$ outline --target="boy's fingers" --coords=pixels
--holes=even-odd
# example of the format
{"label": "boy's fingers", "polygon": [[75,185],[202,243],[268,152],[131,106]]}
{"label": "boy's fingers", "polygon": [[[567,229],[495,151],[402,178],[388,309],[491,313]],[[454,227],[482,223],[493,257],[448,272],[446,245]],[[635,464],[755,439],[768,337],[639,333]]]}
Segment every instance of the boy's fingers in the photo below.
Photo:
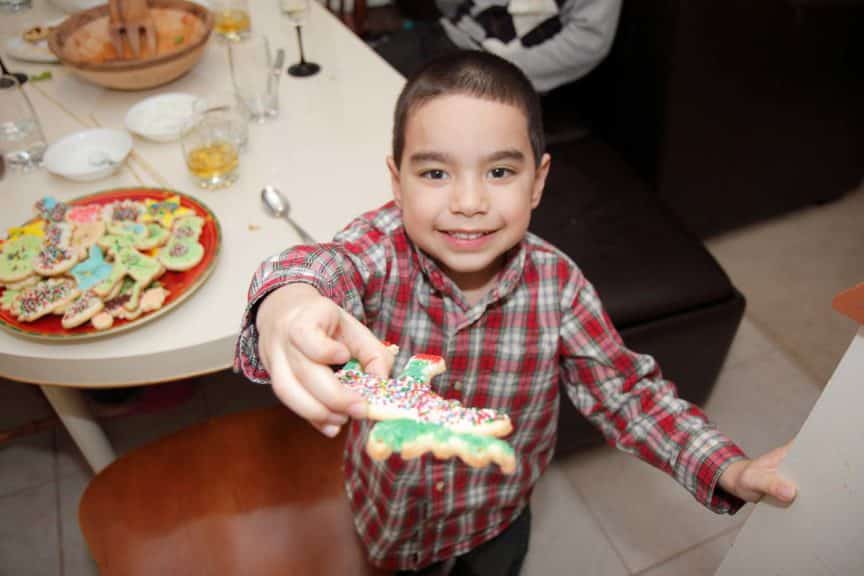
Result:
{"label": "boy's fingers", "polygon": [[774,471],[762,469],[752,469],[749,474],[745,474],[746,488],[750,490],[769,495],[781,501],[790,502],[794,499],[797,493],[797,489],[794,484],[785,479]]}
{"label": "boy's fingers", "polygon": [[784,460],[790,449],[794,440],[792,440],[787,443],[765,454],[759,458],[760,462],[768,466],[776,466]]}
{"label": "boy's fingers", "polygon": [[323,404],[317,400],[307,391],[302,386],[287,363],[286,359],[280,354],[274,354],[271,358],[271,368],[270,372],[272,385],[274,393],[284,404],[301,417],[311,422],[317,426],[327,424],[334,424],[344,422],[343,416],[333,413]]}
{"label": "boy's fingers", "polygon": [[306,361],[295,363],[296,376],[302,381],[306,391],[331,412],[345,415],[348,411],[350,406],[363,400],[358,394],[349,390],[338,381],[333,372],[328,366]]}
{"label": "boy's fingers", "polygon": [[300,352],[304,356],[313,362],[324,365],[334,365],[343,364],[352,358],[347,346],[331,337],[320,328],[316,327],[311,329],[295,333],[290,336],[291,342]]}
{"label": "boy's fingers", "polygon": [[340,338],[347,347],[352,356],[358,360],[363,367],[365,371],[383,378],[388,377],[393,363],[393,352],[379,340],[369,329],[348,313],[342,311],[340,321]]}

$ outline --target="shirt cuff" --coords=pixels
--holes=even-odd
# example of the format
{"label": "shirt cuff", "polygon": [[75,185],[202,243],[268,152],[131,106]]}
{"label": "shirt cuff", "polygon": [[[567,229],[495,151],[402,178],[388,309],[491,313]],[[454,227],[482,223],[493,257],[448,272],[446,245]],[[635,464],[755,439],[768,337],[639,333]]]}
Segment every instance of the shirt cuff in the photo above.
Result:
{"label": "shirt cuff", "polygon": [[733,463],[747,458],[744,452],[733,442],[714,428],[694,436],[681,452],[674,468],[677,480],[703,505],[718,514],[734,514],[745,504],[743,500],[723,490],[718,484],[720,478],[724,471]]}
{"label": "shirt cuff", "polygon": [[256,293],[251,296],[244,312],[241,324],[240,334],[235,345],[234,371],[242,374],[248,379],[256,383],[265,384],[270,384],[270,376],[260,359],[258,352],[258,335],[256,322],[258,307],[267,295],[281,287],[296,283],[303,283],[311,285],[324,295],[328,294],[326,283],[312,274],[305,270],[294,270],[289,273],[277,275],[267,280]]}

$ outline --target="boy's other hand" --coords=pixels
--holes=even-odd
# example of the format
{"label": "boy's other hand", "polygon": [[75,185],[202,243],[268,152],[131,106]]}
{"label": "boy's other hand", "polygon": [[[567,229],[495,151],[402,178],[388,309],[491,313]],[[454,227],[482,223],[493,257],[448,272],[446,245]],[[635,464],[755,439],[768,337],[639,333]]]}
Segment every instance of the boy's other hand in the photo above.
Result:
{"label": "boy's other hand", "polygon": [[330,366],[342,364],[355,357],[367,371],[382,377],[388,377],[394,355],[367,328],[329,299],[321,296],[314,287],[304,284],[293,284],[278,289],[266,296],[259,307],[256,321],[260,359],[270,375],[274,392],[283,403],[326,435],[332,437],[337,435],[349,416],[364,418],[367,412],[366,403],[359,395],[346,389],[336,378]]}
{"label": "boy's other hand", "polygon": [[744,460],[732,463],[722,474],[718,483],[726,491],[746,501],[753,502],[759,501],[764,495],[768,495],[783,503],[791,503],[797,495],[797,488],[795,484],[778,473],[777,468],[787,454],[792,441],[753,460]]}

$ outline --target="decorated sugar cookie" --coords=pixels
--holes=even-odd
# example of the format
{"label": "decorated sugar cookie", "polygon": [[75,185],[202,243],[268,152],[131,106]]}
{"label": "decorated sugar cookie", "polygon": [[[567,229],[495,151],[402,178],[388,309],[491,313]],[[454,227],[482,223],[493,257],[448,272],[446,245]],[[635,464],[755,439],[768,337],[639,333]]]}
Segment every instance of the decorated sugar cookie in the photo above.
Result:
{"label": "decorated sugar cookie", "polygon": [[40,251],[33,261],[33,270],[37,273],[44,276],[55,276],[67,272],[78,262],[80,253],[71,246],[72,230],[71,225],[65,222],[48,224],[45,235]]}
{"label": "decorated sugar cookie", "polygon": [[167,244],[160,249],[157,255],[158,259],[166,269],[174,271],[183,271],[191,269],[201,261],[204,255],[204,247],[196,240],[192,240],[172,238]]}
{"label": "decorated sugar cookie", "polygon": [[146,199],[144,213],[140,216],[139,221],[143,223],[154,222],[158,223],[167,229],[171,229],[175,219],[194,214],[194,212],[188,208],[181,206],[180,197],[176,195],[163,200],[158,200]]}
{"label": "decorated sugar cookie", "polygon": [[95,244],[104,234],[106,230],[106,225],[102,220],[93,222],[82,222],[73,224],[73,229],[71,241],[72,247],[85,257],[88,253],[91,246]]}
{"label": "decorated sugar cookie", "polygon": [[499,438],[464,432],[455,432],[442,425],[421,422],[409,419],[397,419],[377,422],[370,432],[366,447],[368,455],[376,460],[385,460],[393,453],[399,453],[403,459],[412,459],[430,451],[437,459],[447,459],[456,456],[472,467],[479,468],[487,466],[492,463],[498,464],[504,474],[511,474],[515,472],[515,452],[511,446]]}
{"label": "decorated sugar cookie", "polygon": [[33,274],[33,262],[40,251],[42,246],[42,238],[28,234],[16,236],[3,244],[0,253],[0,282],[6,284],[18,282],[27,278]]}
{"label": "decorated sugar cookie", "polygon": [[103,309],[104,305],[101,299],[90,291],[83,293],[65,308],[61,323],[64,328],[69,329],[76,327],[88,321]]}
{"label": "decorated sugar cookie", "polygon": [[111,275],[114,267],[112,263],[106,261],[101,247],[97,245],[92,245],[89,251],[89,257],[85,260],[75,265],[70,271],[70,275],[74,277],[80,291],[88,291],[108,279]]}
{"label": "decorated sugar cookie", "polygon": [[495,410],[466,407],[456,400],[447,400],[433,392],[430,385],[431,378],[445,370],[444,361],[439,356],[417,355],[411,358],[400,376],[394,379],[380,378],[363,372],[358,362],[353,359],[337,373],[338,379],[347,387],[360,393],[368,403],[369,419],[379,420],[372,429],[366,444],[367,453],[374,459],[384,459],[397,451],[404,458],[413,458],[430,451],[438,458],[458,457],[471,466],[480,467],[495,461],[508,474],[515,470],[515,456],[511,447],[495,437],[508,435],[513,429],[508,416]]}
{"label": "decorated sugar cookie", "polygon": [[136,222],[144,212],[144,207],[143,203],[131,200],[123,200],[103,206],[103,218],[109,226],[113,223],[127,221]]}
{"label": "decorated sugar cookie", "polygon": [[64,221],[68,207],[65,203],[57,201],[54,197],[44,197],[34,204],[34,210],[37,216],[45,220],[50,223],[59,223]]}
{"label": "decorated sugar cookie", "polygon": [[72,205],[67,211],[65,217],[66,221],[72,224],[89,224],[103,221],[103,206],[98,204]]}
{"label": "decorated sugar cookie", "polygon": [[20,227],[13,227],[8,230],[8,237],[11,239],[24,235],[29,235],[44,239],[46,222],[43,220],[39,219]]}
{"label": "decorated sugar cookie", "polygon": [[65,307],[70,302],[77,297],[79,293],[75,286],[74,281],[68,278],[49,278],[22,291],[18,296],[14,298],[10,312],[23,322],[31,322]]}
{"label": "decorated sugar cookie", "polygon": [[163,245],[170,238],[170,232],[159,224],[153,223],[144,224],[145,229],[144,234],[137,237],[134,245],[136,249],[146,251]]}
{"label": "decorated sugar cookie", "polygon": [[431,378],[445,370],[443,358],[436,356],[422,354],[410,357],[401,375],[394,379],[384,379],[362,372],[358,361],[352,360],[337,373],[338,378],[347,387],[360,393],[369,404],[369,418],[375,420],[407,418],[429,423],[441,424],[455,431],[494,436],[505,436],[513,430],[508,416],[491,409],[483,409],[463,406],[459,401],[444,399],[432,390],[430,384]]}

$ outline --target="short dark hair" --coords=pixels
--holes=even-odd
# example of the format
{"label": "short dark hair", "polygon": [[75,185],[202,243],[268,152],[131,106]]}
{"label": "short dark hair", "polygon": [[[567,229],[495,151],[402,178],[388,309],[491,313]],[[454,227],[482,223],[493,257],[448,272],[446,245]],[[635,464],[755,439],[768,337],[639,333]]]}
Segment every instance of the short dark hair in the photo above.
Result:
{"label": "short dark hair", "polygon": [[417,74],[410,78],[401,92],[396,105],[394,116],[392,145],[393,161],[399,167],[404,149],[405,131],[409,117],[418,107],[437,97],[448,95],[466,95],[515,106],[525,114],[535,164],[538,165],[545,150],[545,142],[539,98],[531,83],[520,69],[511,63],[495,55],[475,50],[465,50],[446,55],[429,61]]}

